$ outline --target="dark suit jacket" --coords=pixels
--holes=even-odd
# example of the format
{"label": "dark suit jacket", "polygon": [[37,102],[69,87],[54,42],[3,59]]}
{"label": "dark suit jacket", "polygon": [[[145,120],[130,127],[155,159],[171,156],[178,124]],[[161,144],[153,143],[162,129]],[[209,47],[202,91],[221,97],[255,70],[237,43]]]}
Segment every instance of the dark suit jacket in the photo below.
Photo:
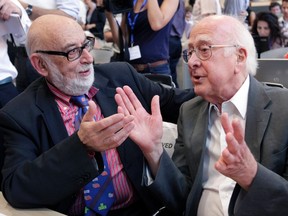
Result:
{"label": "dark suit jacket", "polygon": [[[230,203],[229,210],[229,215],[244,216],[266,216],[287,215],[288,211],[288,125],[288,93],[287,89],[266,86],[250,77],[250,82],[245,133],[245,139],[250,149],[258,163],[258,168],[256,176],[251,186],[247,192],[243,190],[236,184]],[[186,216],[192,216],[197,215],[198,204],[202,193],[203,155],[208,127],[208,113],[209,103],[200,97],[196,97],[188,102],[184,103],[180,110],[178,125],[178,138],[176,142],[173,159],[176,164],[185,175],[189,184],[193,183],[186,205]]]}
{"label": "dark suit jacket", "polygon": [[[21,94],[4,107],[0,112],[0,127],[4,134],[5,142],[5,163],[2,171],[3,175],[2,191],[6,199],[13,207],[28,208],[47,207],[66,214],[75,199],[75,194],[86,184],[98,175],[103,170],[101,158],[97,152],[95,157],[100,167],[98,171],[87,155],[87,151],[75,133],[69,137],[63,122],[52,93],[48,89],[45,79],[41,78],[33,83]],[[143,75],[139,74],[127,63],[113,63],[95,66],[95,81],[93,85],[100,89],[95,98],[105,117],[117,113],[117,106],[114,99],[115,87],[128,85],[132,88],[144,107],[149,112],[152,97],[157,94],[160,96],[161,110],[165,120],[175,122],[178,116],[179,108],[183,101],[191,99],[194,95],[192,90],[183,91],[165,88],[147,79]],[[144,209],[154,212],[163,205],[168,205],[175,198],[168,194],[169,199],[153,194],[149,188],[142,185],[142,175],[144,159],[142,153],[135,143],[128,138],[117,150],[129,179],[134,187],[136,194]]]}

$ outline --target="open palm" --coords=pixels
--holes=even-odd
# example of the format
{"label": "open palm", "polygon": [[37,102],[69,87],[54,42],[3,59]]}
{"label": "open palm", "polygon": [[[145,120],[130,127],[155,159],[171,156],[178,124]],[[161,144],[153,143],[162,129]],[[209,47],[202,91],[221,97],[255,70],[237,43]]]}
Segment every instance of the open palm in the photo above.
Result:
{"label": "open palm", "polygon": [[127,115],[134,115],[134,121],[135,127],[131,132],[129,136],[141,149],[145,153],[150,153],[159,150],[159,148],[162,148],[161,141],[162,135],[163,133],[162,118],[160,111],[159,100],[159,96],[154,96],[151,102],[151,108],[152,114],[149,114],[143,107],[133,92],[128,86],[124,86],[123,89],[117,87],[117,94],[115,95],[115,99],[118,105],[118,112]]}

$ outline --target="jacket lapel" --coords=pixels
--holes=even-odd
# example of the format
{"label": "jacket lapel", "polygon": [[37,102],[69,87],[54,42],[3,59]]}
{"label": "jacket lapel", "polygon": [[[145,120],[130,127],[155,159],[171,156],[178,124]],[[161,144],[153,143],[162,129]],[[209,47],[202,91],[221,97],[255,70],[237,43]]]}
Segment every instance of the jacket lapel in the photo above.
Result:
{"label": "jacket lapel", "polygon": [[58,109],[57,104],[54,99],[53,95],[48,88],[48,87],[44,78],[42,80],[42,84],[39,88],[36,94],[36,104],[42,113],[43,118],[46,123],[47,127],[48,130],[51,136],[51,138],[54,143],[54,145],[66,138],[68,135],[64,123],[63,124],[59,124],[59,122],[63,122],[61,115]]}
{"label": "jacket lapel", "polygon": [[245,140],[256,160],[260,163],[260,151],[261,143],[271,115],[271,111],[267,108],[270,102],[270,99],[265,92],[263,88],[262,84],[257,81],[252,77],[250,79],[250,85],[248,98],[248,102],[246,119]]}

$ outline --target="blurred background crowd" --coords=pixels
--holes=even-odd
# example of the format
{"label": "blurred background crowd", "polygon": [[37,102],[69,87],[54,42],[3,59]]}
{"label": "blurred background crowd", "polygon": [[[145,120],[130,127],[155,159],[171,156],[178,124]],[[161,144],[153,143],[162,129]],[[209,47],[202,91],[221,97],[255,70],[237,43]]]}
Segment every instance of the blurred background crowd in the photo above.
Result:
{"label": "blurred background crowd", "polygon": [[[41,2],[34,0],[18,0],[22,7],[26,12],[31,21],[42,15],[49,13],[58,13],[76,19],[88,36],[96,37],[95,48],[92,52],[95,64],[99,64],[114,61],[128,61],[139,73],[148,74],[170,75],[175,87],[183,87],[182,75],[180,71],[182,66],[180,59],[183,49],[187,46],[186,42],[193,27],[198,21],[204,17],[215,14],[227,14],[239,18],[249,29],[254,39],[259,58],[261,53],[268,50],[288,47],[288,0],[259,0],[255,1],[249,0],[160,0],[156,1],[140,0],[129,1],[115,0],[46,0]],[[29,84],[39,76],[30,64],[24,45],[15,45],[14,38],[9,36],[5,38],[8,42],[8,54],[17,74],[13,78],[18,92],[22,92]],[[4,2],[12,2],[15,0],[5,0]]]}

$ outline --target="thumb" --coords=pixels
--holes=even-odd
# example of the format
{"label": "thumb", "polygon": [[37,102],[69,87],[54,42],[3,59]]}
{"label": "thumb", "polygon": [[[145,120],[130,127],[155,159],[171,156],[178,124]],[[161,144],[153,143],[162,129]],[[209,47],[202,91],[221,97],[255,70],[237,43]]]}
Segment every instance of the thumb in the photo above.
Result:
{"label": "thumb", "polygon": [[94,121],[94,117],[96,113],[96,106],[95,102],[91,100],[91,101],[88,102],[89,106],[88,110],[83,117],[82,122],[85,122]]}

